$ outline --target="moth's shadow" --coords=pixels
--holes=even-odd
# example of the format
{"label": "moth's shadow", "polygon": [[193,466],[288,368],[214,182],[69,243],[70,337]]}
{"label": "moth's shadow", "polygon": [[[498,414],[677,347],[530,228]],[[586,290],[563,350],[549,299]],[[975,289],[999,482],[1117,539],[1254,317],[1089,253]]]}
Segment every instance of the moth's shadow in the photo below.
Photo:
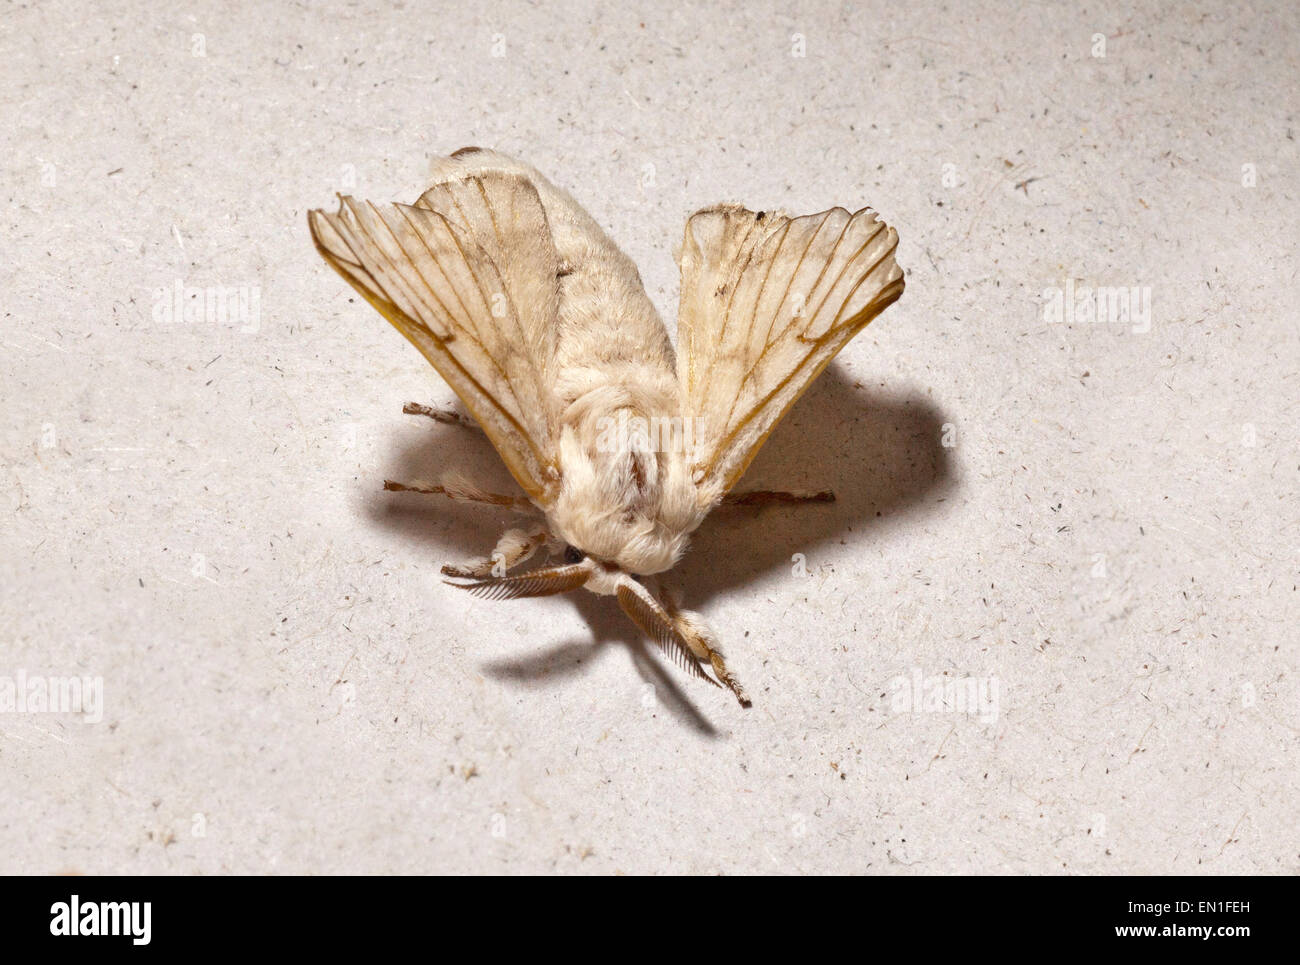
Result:
{"label": "moth's shadow", "polygon": [[687,604],[704,605],[710,598],[747,584],[764,573],[792,569],[795,554],[804,554],[807,567],[854,552],[851,546],[866,539],[880,523],[924,514],[942,504],[954,486],[948,448],[943,445],[945,418],[926,397],[859,387],[832,363],[776,429],[734,490],[833,490],[837,500],[832,504],[775,505],[762,508],[722,507],[711,513],[694,537],[690,551],[669,577],[684,588]]}
{"label": "moth's shadow", "polygon": [[[945,420],[927,398],[860,387],[833,362],[773,433],[735,490],[834,490],[836,503],[716,509],[694,536],[690,552],[666,578],[682,591],[685,604],[702,609],[710,598],[747,584],[760,574],[791,567],[793,554],[804,553],[810,567],[830,555],[853,552],[839,547],[869,537],[873,525],[883,519],[920,514],[942,502],[952,484],[950,460],[942,441]],[[565,596],[592,629],[592,641],[562,643],[538,656],[490,661],[485,671],[495,678],[528,686],[576,674],[606,641],[625,644],[640,675],[667,710],[707,736],[716,733],[679,684],[688,681],[662,660],[612,601],[582,592]],[[383,493],[366,503],[373,522],[403,537],[434,543],[431,565],[488,555],[502,531],[528,518],[491,507],[417,494]],[[516,494],[520,492],[485,436],[470,430],[422,419],[417,440],[400,443],[385,477],[405,483],[437,483],[447,470],[456,470],[486,490]]]}
{"label": "moth's shadow", "polygon": [[[540,653],[522,657],[499,658],[486,663],[485,672],[497,680],[513,682],[528,688],[553,685],[559,679],[577,674],[587,662],[594,659],[605,644],[616,643],[625,647],[644,686],[635,696],[651,714],[661,706],[671,715],[704,736],[714,737],[718,732],[687,695],[682,686],[698,682],[681,675],[661,656],[651,652],[656,650],[610,599],[583,592],[566,596],[593,632],[589,640],[560,643]],[[728,693],[724,699],[732,700]]]}

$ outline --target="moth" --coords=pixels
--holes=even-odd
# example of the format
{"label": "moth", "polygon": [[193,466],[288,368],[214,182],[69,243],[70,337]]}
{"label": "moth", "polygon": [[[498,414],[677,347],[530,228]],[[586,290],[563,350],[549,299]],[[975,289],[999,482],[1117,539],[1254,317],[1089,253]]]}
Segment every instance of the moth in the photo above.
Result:
{"label": "moth", "polygon": [[[578,590],[613,596],[629,617],[688,673],[730,689],[744,707],[752,703],[725,663],[714,633],[655,578],[678,563],[700,523],[718,505],[828,500],[830,493],[736,492],[733,488],[775,426],[843,346],[904,292],[903,273],[894,260],[898,234],[867,207],[852,213],[840,207],[804,217],[719,203],[689,217],[679,255],[681,282],[676,351],[633,263],[574,199],[525,162],[471,146],[435,162],[433,184],[414,204],[372,204],[341,196],[337,212],[309,211],[309,228],[319,254],[421,352],[453,390],[502,458],[526,497],[489,493],[459,482],[425,488],[386,482],[388,489],[428,492],[531,511],[530,526],[506,530],[491,557],[441,568],[454,584],[491,599],[536,597]],[[543,548],[563,558],[535,570],[511,572]],[[457,414],[408,403],[404,410],[456,422]]]}

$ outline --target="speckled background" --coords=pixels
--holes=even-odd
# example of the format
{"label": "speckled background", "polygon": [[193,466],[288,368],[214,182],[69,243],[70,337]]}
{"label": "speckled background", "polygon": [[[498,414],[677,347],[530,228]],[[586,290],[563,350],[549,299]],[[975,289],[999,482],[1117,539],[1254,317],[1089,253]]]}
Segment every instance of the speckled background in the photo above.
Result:
{"label": "speckled background", "polygon": [[[0,711],[0,872],[1297,873],[1297,399],[1297,99],[1300,8],[1293,4],[739,4],[619,12],[599,3],[78,4],[6,5],[0,23],[3,353],[0,701],[5,680],[85,675],[103,682],[102,715]],[[801,401],[751,469],[748,484],[836,489],[834,507],[717,513],[673,578],[715,627],[756,704],[750,712],[658,659],[607,598],[484,603],[441,584],[440,563],[486,552],[508,519],[497,511],[380,492],[383,478],[429,479],[454,466],[493,486],[506,478],[493,452],[469,434],[400,414],[406,400],[446,404],[452,395],[415,351],[318,259],[304,217],[341,192],[412,201],[434,157],[469,143],[526,157],[577,196],[633,257],[671,328],[678,286],[672,252],[690,211],[724,199],[803,212],[869,203],[899,230],[908,289]],[[1053,320],[1043,295],[1068,284],[1149,294],[1150,324]],[[244,291],[246,313],[167,318],[175,285]],[[952,701],[966,686],[993,702],[975,710]]]}

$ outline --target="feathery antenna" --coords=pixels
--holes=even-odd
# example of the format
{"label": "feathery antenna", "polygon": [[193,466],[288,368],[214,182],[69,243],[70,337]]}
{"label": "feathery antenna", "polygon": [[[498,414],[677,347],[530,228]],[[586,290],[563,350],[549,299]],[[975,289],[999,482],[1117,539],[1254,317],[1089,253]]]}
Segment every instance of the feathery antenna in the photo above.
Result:
{"label": "feathery antenna", "polygon": [[722,686],[704,671],[687,644],[676,631],[668,614],[643,586],[630,578],[626,578],[618,585],[616,593],[620,606],[633,622],[655,641],[663,653],[685,671],[716,686]]}
{"label": "feathery antenna", "polygon": [[464,589],[481,598],[495,600],[500,600],[547,596],[567,592],[582,587],[593,574],[591,563],[584,561],[577,564],[549,567],[501,578],[493,578],[467,583],[461,583],[445,580],[449,585]]}

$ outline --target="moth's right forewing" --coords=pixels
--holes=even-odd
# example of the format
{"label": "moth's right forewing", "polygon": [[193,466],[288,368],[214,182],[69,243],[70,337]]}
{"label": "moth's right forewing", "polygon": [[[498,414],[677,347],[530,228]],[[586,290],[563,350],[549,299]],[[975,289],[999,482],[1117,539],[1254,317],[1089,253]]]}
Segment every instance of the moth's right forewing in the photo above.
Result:
{"label": "moth's right forewing", "polygon": [[549,388],[549,366],[558,313],[557,259],[537,193],[525,179],[503,175],[448,184],[444,211],[425,205],[370,205],[343,198],[338,213],[310,212],[309,221],[314,241],[322,256],[421,351],[463,401],[530,498],[545,508],[557,491],[555,408]]}

